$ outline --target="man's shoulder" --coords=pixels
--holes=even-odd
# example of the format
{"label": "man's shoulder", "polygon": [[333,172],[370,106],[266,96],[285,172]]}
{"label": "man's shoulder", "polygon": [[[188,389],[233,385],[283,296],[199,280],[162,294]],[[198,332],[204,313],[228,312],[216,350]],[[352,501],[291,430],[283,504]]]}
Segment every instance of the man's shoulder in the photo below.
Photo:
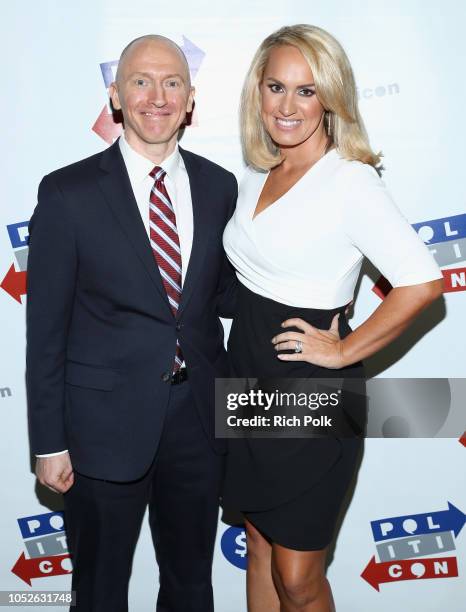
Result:
{"label": "man's shoulder", "polygon": [[109,149],[105,150],[57,169],[51,172],[47,176],[47,178],[61,184],[66,184],[78,182],[88,179],[92,179],[98,171],[103,157]]}
{"label": "man's shoulder", "polygon": [[224,178],[228,176],[236,180],[234,174],[228,170],[218,164],[207,158],[180,147],[180,151],[184,161],[189,163],[198,165],[203,171],[215,176],[215,175]]}

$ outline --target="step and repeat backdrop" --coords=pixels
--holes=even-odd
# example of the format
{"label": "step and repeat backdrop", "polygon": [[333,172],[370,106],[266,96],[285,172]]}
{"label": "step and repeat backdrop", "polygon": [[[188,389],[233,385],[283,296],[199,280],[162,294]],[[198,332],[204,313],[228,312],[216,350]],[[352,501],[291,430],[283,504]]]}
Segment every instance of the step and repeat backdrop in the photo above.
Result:
{"label": "step and repeat backdrop", "polygon": [[[3,3],[0,42],[2,54],[2,204],[0,212],[0,301],[1,339],[0,408],[1,421],[0,590],[29,592],[69,590],[71,569],[61,498],[37,485],[32,470],[27,438],[24,369],[28,222],[36,202],[37,188],[42,175],[107,147],[119,136],[122,127],[114,122],[108,106],[108,88],[114,76],[120,51],[133,37],[158,32],[175,40],[187,55],[196,92],[196,108],[192,124],[184,133],[182,145],[234,171],[239,180],[244,171],[238,134],[238,100],[244,76],[257,45],[266,35],[284,24],[311,23],[327,29],[339,39],[347,51],[356,73],[360,106],[374,149],[384,151],[385,180],[402,211],[418,232],[443,270],[445,281],[444,303],[431,307],[402,339],[367,365],[373,376],[407,378],[451,379],[464,377],[466,360],[464,317],[466,302],[466,197],[464,185],[464,101],[466,97],[463,62],[466,52],[466,9],[463,1],[386,1],[378,2],[325,0],[284,2],[239,0],[227,3],[143,0],[102,0],[67,3],[45,0],[41,2]],[[340,522],[338,536],[330,554],[328,571],[338,611],[371,612],[464,611],[466,548],[465,510],[466,420],[455,436],[442,437],[452,398],[448,381],[441,382],[447,387],[438,409],[442,416],[424,439],[367,439],[361,468]],[[220,516],[214,566],[216,609],[220,612],[246,611],[244,590],[247,553],[245,534],[241,524],[230,524]],[[139,612],[153,611],[157,588],[157,568],[146,519],[138,544],[130,586],[130,609]],[[369,266],[360,283],[351,323],[356,327],[376,308],[383,296],[383,280]],[[367,226],[367,231],[377,234],[379,227]],[[397,248],[397,236],[391,236],[393,250]]]}

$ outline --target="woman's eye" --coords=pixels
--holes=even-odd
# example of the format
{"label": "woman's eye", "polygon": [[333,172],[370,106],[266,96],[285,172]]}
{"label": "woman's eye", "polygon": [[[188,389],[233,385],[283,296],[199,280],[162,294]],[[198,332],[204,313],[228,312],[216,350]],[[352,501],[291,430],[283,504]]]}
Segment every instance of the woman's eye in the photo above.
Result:
{"label": "woman's eye", "polygon": [[305,88],[300,90],[300,94],[306,97],[310,97],[315,94],[314,90],[313,90],[309,88]]}
{"label": "woman's eye", "polygon": [[274,93],[278,93],[281,91],[281,87],[279,85],[275,84],[271,84],[267,86],[269,87],[269,89]]}

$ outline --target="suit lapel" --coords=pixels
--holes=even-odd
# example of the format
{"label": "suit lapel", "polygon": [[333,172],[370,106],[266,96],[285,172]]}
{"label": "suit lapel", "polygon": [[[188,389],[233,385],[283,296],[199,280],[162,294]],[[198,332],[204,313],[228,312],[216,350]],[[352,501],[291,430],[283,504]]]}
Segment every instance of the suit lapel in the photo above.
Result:
{"label": "suit lapel", "polygon": [[180,153],[183,159],[189,179],[193,212],[193,227],[194,225],[192,248],[188,268],[186,274],[182,292],[180,305],[178,311],[178,318],[181,316],[189,301],[192,296],[198,276],[202,270],[206,252],[206,246],[209,235],[209,217],[211,209],[209,205],[209,185],[204,174],[204,168],[199,159],[188,151],[186,151],[180,147]]}
{"label": "suit lapel", "polygon": [[152,282],[161,295],[170,313],[172,313],[167,296],[147,235],[134,195],[124,161],[117,141],[103,152],[100,167],[102,171],[99,181],[100,187],[110,208],[118,221],[122,230],[132,245],[142,263],[146,269]]}

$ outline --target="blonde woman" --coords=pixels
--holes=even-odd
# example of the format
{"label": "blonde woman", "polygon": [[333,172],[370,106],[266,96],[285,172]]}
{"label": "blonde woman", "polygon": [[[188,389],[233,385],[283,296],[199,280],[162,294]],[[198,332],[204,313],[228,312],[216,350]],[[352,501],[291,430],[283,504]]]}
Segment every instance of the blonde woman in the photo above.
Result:
{"label": "blonde woman", "polygon": [[[362,359],[373,355],[399,336],[424,308],[442,294],[442,274],[421,240],[397,209],[380,178],[380,156],[371,150],[358,109],[353,72],[343,48],[331,35],[319,28],[305,24],[281,28],[263,41],[252,62],[242,93],[241,124],[244,154],[248,164],[235,212],[224,233],[224,246],[240,282],[239,308],[230,333],[229,348],[235,374],[240,377],[363,377]],[[223,502],[244,512],[248,545],[247,595],[249,612],[319,612],[335,610],[331,590],[325,575],[325,560],[343,498],[359,461],[361,440],[329,437],[304,440],[250,439],[232,441],[228,458]],[[353,295],[364,255],[391,281],[394,289],[366,321],[352,332],[344,312]]]}

